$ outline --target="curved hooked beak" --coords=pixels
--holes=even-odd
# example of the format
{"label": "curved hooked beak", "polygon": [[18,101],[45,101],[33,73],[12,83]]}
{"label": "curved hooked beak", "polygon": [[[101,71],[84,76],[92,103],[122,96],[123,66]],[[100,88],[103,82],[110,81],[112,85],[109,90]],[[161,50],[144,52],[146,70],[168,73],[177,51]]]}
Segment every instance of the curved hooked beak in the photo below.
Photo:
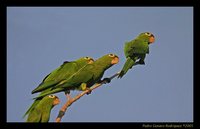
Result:
{"label": "curved hooked beak", "polygon": [[55,98],[54,102],[53,100],[53,105],[56,105],[60,103],[60,99],[59,98]]}
{"label": "curved hooked beak", "polygon": [[120,57],[116,56],[112,59],[111,64],[117,64],[119,62],[119,58]]}
{"label": "curved hooked beak", "polygon": [[149,42],[150,44],[154,42],[155,42],[155,38],[153,34],[152,33],[149,39]]}
{"label": "curved hooked beak", "polygon": [[92,59],[93,58],[89,59],[88,64],[91,64],[95,61]]}

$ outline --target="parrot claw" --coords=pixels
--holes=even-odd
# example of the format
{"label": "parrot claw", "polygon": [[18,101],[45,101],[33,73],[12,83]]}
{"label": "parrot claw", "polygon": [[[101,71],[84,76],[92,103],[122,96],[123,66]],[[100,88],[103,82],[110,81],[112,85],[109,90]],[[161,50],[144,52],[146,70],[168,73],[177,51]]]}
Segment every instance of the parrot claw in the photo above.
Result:
{"label": "parrot claw", "polygon": [[65,92],[65,95],[70,94],[70,90],[68,90],[63,92]]}
{"label": "parrot claw", "polygon": [[70,95],[71,94],[66,94],[66,97],[68,101],[71,101],[72,99]]}
{"label": "parrot claw", "polygon": [[112,82],[111,81],[111,79],[109,78],[105,78],[100,82],[104,82],[104,84]]}
{"label": "parrot claw", "polygon": [[140,60],[136,62],[136,64],[145,65],[145,64],[144,60]]}

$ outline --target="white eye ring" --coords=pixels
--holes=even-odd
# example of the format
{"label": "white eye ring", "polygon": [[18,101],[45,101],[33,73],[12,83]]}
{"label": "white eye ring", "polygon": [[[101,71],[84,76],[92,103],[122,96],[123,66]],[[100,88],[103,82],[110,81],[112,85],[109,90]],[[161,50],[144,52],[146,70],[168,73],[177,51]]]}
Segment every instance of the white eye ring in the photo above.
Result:
{"label": "white eye ring", "polygon": [[50,95],[47,97],[51,98],[55,98],[55,95]]}
{"label": "white eye ring", "polygon": [[114,57],[116,55],[112,54],[109,54],[110,57]]}
{"label": "white eye ring", "polygon": [[147,32],[146,31],[145,35],[150,36],[151,36],[151,33]]}
{"label": "white eye ring", "polygon": [[88,59],[86,60],[90,59],[90,57],[86,57],[83,59]]}

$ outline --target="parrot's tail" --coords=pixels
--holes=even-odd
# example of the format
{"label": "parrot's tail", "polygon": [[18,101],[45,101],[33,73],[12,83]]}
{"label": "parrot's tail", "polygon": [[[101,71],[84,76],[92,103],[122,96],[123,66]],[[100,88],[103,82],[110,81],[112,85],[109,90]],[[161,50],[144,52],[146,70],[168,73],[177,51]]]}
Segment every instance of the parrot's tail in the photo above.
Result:
{"label": "parrot's tail", "polygon": [[42,93],[38,96],[32,99],[36,99],[36,100],[40,98],[42,98],[48,95],[56,93],[63,91],[64,91],[64,88],[58,88],[54,89],[50,91],[43,93]]}
{"label": "parrot's tail", "polygon": [[121,71],[118,76],[118,78],[122,78],[127,72],[128,70],[132,68],[132,67],[135,63],[135,61],[130,58],[128,58],[125,63]]}
{"label": "parrot's tail", "polygon": [[39,92],[40,92],[46,89],[54,86],[60,82],[50,81],[48,82],[42,83],[36,88],[31,92],[33,94]]}
{"label": "parrot's tail", "polygon": [[66,91],[70,89],[72,86],[73,88],[73,85],[69,83],[65,83],[61,84],[53,88],[50,88],[52,89],[46,92],[41,93],[40,95],[32,99],[38,99],[46,96],[52,94],[57,93],[62,91]]}
{"label": "parrot's tail", "polygon": [[23,118],[30,113],[35,106],[40,102],[41,98],[39,98],[34,101],[34,102],[29,108],[23,116]]}

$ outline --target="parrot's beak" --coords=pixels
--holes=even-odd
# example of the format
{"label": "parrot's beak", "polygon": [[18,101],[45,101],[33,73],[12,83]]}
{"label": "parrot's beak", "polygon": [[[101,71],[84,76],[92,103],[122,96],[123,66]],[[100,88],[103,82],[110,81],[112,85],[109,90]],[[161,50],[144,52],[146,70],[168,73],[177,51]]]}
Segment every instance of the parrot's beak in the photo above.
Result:
{"label": "parrot's beak", "polygon": [[150,44],[154,42],[155,40],[155,38],[153,34],[152,33],[149,39],[149,42]]}
{"label": "parrot's beak", "polygon": [[119,58],[120,57],[116,56],[112,59],[111,64],[117,64],[119,62]]}
{"label": "parrot's beak", "polygon": [[88,63],[89,64],[91,64],[95,61],[91,58]]}
{"label": "parrot's beak", "polygon": [[59,98],[55,98],[54,102],[53,100],[53,105],[56,105],[60,103],[60,99]]}

